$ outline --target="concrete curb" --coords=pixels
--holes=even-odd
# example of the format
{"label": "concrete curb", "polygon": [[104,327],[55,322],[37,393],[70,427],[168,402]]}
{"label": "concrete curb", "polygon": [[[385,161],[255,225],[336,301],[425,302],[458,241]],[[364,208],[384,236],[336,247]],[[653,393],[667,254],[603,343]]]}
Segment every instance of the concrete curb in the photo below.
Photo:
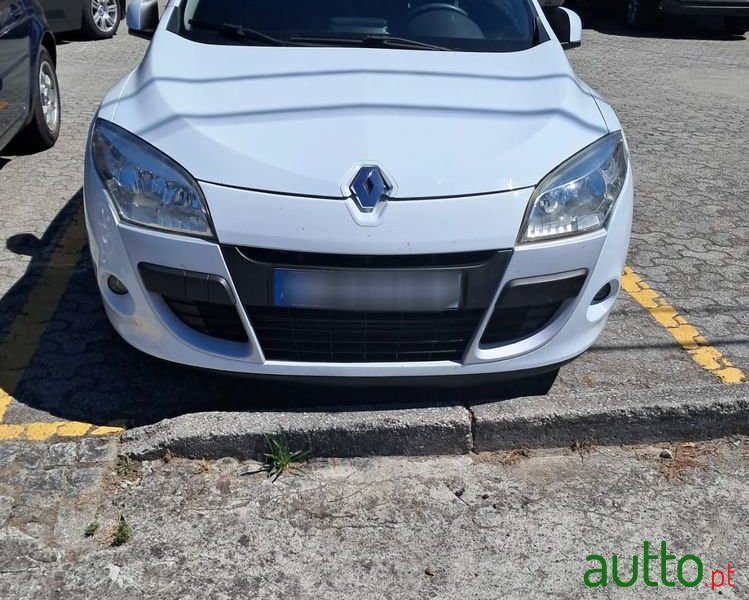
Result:
{"label": "concrete curb", "polygon": [[189,458],[216,458],[227,456],[243,459],[261,457],[265,450],[266,436],[283,439],[291,449],[308,449],[317,457],[345,457],[379,455],[431,455],[504,450],[519,448],[564,447],[577,440],[603,445],[644,443],[715,438],[737,433],[749,433],[749,385],[716,385],[699,388],[601,392],[577,395],[526,397],[465,407],[460,404],[419,408],[362,407],[354,412],[350,407],[315,411],[235,413],[223,412],[189,414],[125,432],[122,437],[124,453],[137,459],[159,459],[168,448],[174,455]]}
{"label": "concrete curb", "polygon": [[362,407],[358,412],[349,409],[308,412],[202,413],[185,415],[125,432],[122,437],[124,453],[138,459],[154,459],[162,456],[167,448],[177,456],[189,458],[215,458],[227,456],[238,458],[260,458],[265,450],[266,436],[283,439],[291,450],[309,449],[313,456],[346,457],[376,455],[417,455],[462,454],[470,450],[472,442],[470,414],[464,407],[458,405],[388,410]]}
{"label": "concrete curb", "polygon": [[631,444],[715,438],[737,433],[749,433],[749,385],[715,385],[700,388],[640,390],[633,392],[620,391],[574,396],[520,398],[472,407],[475,425],[474,448],[476,452],[503,450],[521,447],[546,448],[567,446],[574,441],[589,441],[600,445]]}

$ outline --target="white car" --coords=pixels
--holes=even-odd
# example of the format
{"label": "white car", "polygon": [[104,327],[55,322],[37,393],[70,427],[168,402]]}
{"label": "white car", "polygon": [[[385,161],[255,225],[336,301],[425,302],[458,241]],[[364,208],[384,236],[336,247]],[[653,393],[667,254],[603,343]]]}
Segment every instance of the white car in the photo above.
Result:
{"label": "white car", "polygon": [[132,0],[127,15],[131,33],[153,38],[141,64],[107,94],[92,125],[86,156],[84,208],[98,284],[110,322],[127,342],[146,353],[182,364],[223,371],[282,376],[381,378],[478,375],[523,376],[556,369],[585,351],[600,334],[617,295],[629,241],[633,207],[633,181],[626,141],[613,110],[573,74],[562,47],[580,44],[580,19],[564,8],[541,9],[536,0],[252,0],[171,0],[159,21],[156,0]]}

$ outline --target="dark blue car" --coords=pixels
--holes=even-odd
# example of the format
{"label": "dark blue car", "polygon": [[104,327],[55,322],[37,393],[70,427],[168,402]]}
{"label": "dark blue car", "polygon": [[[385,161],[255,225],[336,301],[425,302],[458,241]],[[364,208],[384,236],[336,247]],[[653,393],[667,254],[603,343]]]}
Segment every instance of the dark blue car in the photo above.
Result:
{"label": "dark blue car", "polygon": [[40,0],[50,26],[54,33],[81,31],[85,37],[92,39],[99,39],[110,38],[116,33],[121,19],[124,15],[125,0]]}
{"label": "dark blue car", "polygon": [[61,114],[58,82],[56,75],[56,45],[38,0],[0,0],[0,152],[11,140],[26,151],[44,150],[54,145],[59,135]]}

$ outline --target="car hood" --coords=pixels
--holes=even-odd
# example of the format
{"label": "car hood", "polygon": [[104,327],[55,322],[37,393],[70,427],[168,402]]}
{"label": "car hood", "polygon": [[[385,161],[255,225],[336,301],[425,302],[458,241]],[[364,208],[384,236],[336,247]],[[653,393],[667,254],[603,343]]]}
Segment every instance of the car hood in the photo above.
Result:
{"label": "car hood", "polygon": [[99,114],[130,130],[180,163],[198,180],[249,189],[325,197],[349,196],[349,183],[361,165],[379,165],[393,187],[389,195],[402,198],[448,197],[533,187],[554,167],[607,132],[605,123],[589,91],[575,78],[561,49],[551,42],[518,53],[476,53],[352,48],[224,46],[194,43],[162,29],[155,37],[143,61],[115,97],[106,99]]}

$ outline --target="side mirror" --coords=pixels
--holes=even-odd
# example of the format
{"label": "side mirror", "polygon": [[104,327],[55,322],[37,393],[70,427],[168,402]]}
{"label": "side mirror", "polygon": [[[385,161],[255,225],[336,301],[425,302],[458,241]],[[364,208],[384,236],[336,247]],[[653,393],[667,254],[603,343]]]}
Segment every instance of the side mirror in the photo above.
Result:
{"label": "side mirror", "polygon": [[582,32],[582,23],[580,18],[575,12],[560,6],[544,9],[544,13],[551,27],[563,48],[574,48],[581,46]]}
{"label": "side mirror", "polygon": [[127,8],[126,20],[130,35],[147,39],[152,39],[159,22],[159,11],[158,0],[132,0]]}

